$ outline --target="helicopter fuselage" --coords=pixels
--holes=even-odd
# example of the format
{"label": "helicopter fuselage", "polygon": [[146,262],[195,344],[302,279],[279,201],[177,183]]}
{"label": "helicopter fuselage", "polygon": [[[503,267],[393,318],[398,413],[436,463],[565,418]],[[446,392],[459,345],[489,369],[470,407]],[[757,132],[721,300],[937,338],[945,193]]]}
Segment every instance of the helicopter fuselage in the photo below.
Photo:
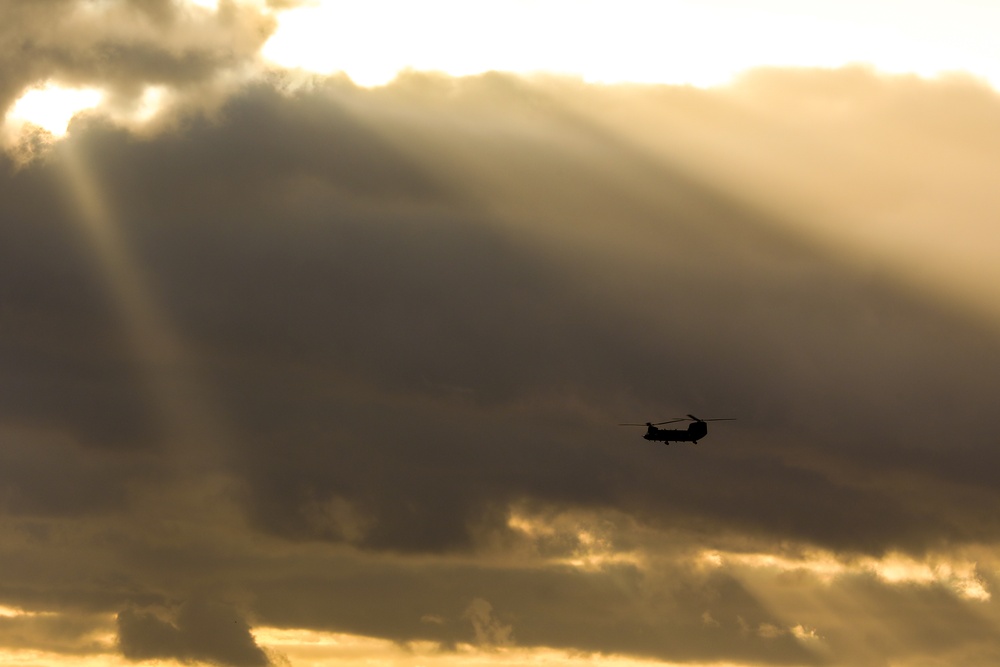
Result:
{"label": "helicopter fuselage", "polygon": [[647,433],[643,436],[645,440],[653,441],[659,441],[667,443],[672,442],[696,442],[707,434],[707,424],[702,421],[691,422],[687,429],[661,429],[651,425],[647,425]]}

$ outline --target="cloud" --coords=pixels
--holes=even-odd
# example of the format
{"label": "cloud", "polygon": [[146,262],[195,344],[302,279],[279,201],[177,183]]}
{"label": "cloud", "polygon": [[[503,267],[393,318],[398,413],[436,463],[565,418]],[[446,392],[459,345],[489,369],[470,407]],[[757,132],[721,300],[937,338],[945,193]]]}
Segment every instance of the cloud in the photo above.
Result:
{"label": "cloud", "polygon": [[[864,664],[995,650],[996,612],[977,590],[995,591],[995,412],[1000,354],[991,320],[946,289],[931,291],[878,246],[861,244],[847,214],[850,242],[830,241],[830,220],[803,206],[769,179],[791,172],[808,192],[840,191],[842,211],[861,211],[879,193],[884,213],[909,200],[888,186],[906,160],[824,162],[811,154],[815,122],[861,144],[895,131],[900,81],[851,70],[841,93],[818,72],[822,103],[772,72],[775,89],[613,88],[494,75],[466,79],[411,74],[382,90],[363,91],[340,79],[260,81],[241,87],[209,118],[190,111],[172,127],[138,136],[101,114],[80,119],[44,159],[0,173],[0,282],[5,312],[1,330],[4,542],[0,546],[0,602],[69,614],[118,613],[119,646],[126,657],[267,664],[241,612],[216,600],[236,599],[254,622],[454,646],[470,641],[633,655],[665,660]],[[69,154],[87,167],[156,306],[184,345],[227,437],[200,444],[220,451],[210,467],[183,466],[183,443],[164,427],[114,300],[85,236],[64,169]],[[698,446],[651,446],[617,424],[685,414],[739,419],[716,424]],[[972,83],[906,81],[904,99],[972,117],[997,102]],[[962,173],[974,173],[980,150],[926,117],[912,129],[915,143],[939,141]],[[731,553],[791,558],[792,549],[829,554],[842,570],[828,581],[808,567],[754,568]],[[115,21],[189,21],[169,7],[122,7]],[[986,178],[961,184],[991,205]],[[910,574],[894,580],[887,554],[897,555]],[[726,555],[712,569],[699,559],[707,550]],[[943,235],[952,219],[924,220]],[[938,257],[909,249],[929,265]]]}
{"label": "cloud", "polygon": [[194,599],[179,608],[175,623],[163,620],[152,613],[132,610],[121,611],[117,617],[119,643],[124,657],[138,661],[173,658],[185,661],[196,660],[237,667],[261,667],[272,664],[266,654],[256,643],[247,624],[233,608]]}
{"label": "cloud", "polygon": [[513,644],[513,629],[511,625],[503,624],[495,614],[492,605],[487,601],[481,598],[475,598],[463,614],[471,622],[477,643],[487,646],[507,646]]}
{"label": "cloud", "polygon": [[[129,485],[140,480],[149,480],[157,476],[148,459],[122,452],[95,451],[76,442],[66,432],[48,432],[29,429],[6,429],[0,433],[0,452],[0,495],[3,499],[3,508],[8,515],[33,517],[46,516],[62,517],[106,512],[113,508],[122,508],[128,503]],[[72,425],[88,427],[88,415],[83,415]]]}
{"label": "cloud", "polygon": [[108,108],[124,113],[134,112],[151,86],[170,91],[179,100],[201,96],[201,107],[218,101],[219,85],[255,61],[256,54],[275,26],[269,13],[254,4],[224,1],[215,12],[172,0],[125,0],[118,2],[91,2],[84,0],[12,0],[0,8],[0,107],[5,110],[29,87],[51,81],[64,86],[97,88],[106,94]]}
{"label": "cloud", "polygon": [[[490,99],[467,133],[436,121],[466,107],[438,112],[414,102],[408,117],[392,112],[403,91],[370,94],[334,83],[288,97],[261,87],[230,103],[227,123],[195,126],[178,143],[169,136],[130,146],[118,130],[94,128],[91,156],[127,220],[145,220],[136,247],[164,286],[163,297],[181,325],[215,361],[229,409],[247,434],[239,465],[250,483],[253,511],[264,524],[287,534],[308,534],[299,507],[342,497],[367,525],[360,542],[376,548],[435,549],[468,545],[476,521],[502,521],[504,503],[523,495],[570,503],[606,503],[667,518],[689,514],[850,549],[918,548],[929,540],[988,538],[995,520],[979,511],[947,512],[957,484],[967,493],[993,493],[976,460],[987,455],[997,352],[990,332],[887,274],[861,269],[674,168],[662,165],[557,107],[537,112],[545,92],[489,76],[455,92],[471,104]],[[686,470],[687,459],[656,465],[644,449],[623,455],[601,443],[629,436],[603,429],[618,420],[667,416],[685,410],[742,417],[741,423],[712,427],[722,444],[706,450],[712,467]],[[337,399],[322,399],[307,381],[312,373]],[[908,492],[915,482],[925,488],[926,503]],[[558,404],[566,394],[577,398],[579,409]],[[464,387],[461,396],[439,390],[441,386]],[[872,477],[877,470],[900,471],[898,476]],[[359,381],[369,393],[351,395]],[[569,460],[573,476],[555,462]]]}

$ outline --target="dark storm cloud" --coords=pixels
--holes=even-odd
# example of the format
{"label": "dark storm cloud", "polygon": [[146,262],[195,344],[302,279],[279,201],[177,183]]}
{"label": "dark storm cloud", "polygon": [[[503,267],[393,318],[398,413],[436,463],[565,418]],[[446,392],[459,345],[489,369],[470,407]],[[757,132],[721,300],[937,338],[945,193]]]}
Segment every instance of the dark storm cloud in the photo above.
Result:
{"label": "dark storm cloud", "polygon": [[164,621],[152,613],[128,610],[117,615],[121,651],[126,657],[137,661],[172,658],[188,661],[196,660],[237,667],[263,667],[271,663],[269,658],[256,644],[249,627],[234,609],[198,600],[187,603],[179,609],[175,623]]}
{"label": "dark storm cloud", "polygon": [[[27,428],[0,433],[0,491],[3,508],[8,514],[34,516],[63,516],[105,511],[114,507],[121,507],[126,501],[129,485],[150,475],[149,462],[123,454],[89,450],[80,446],[62,433],[36,433]],[[67,427],[87,428],[88,419],[70,415],[67,419]]]}
{"label": "dark storm cloud", "polygon": [[[211,120],[187,117],[180,130],[139,139],[97,117],[76,122],[71,137],[44,159],[3,175],[3,262],[5,394],[0,420],[18,440],[3,454],[8,514],[48,522],[91,508],[72,543],[85,542],[87,557],[50,589],[117,613],[124,655],[259,664],[266,659],[240,620],[214,644],[198,634],[199,619],[223,623],[216,602],[192,602],[206,582],[244,594],[261,622],[457,644],[475,637],[466,609],[480,598],[518,643],[645,655],[669,659],[808,663],[818,659],[790,634],[789,621],[736,579],[673,565],[674,582],[628,567],[593,573],[535,565],[457,566],[454,561],[519,539],[507,525],[512,506],[622,512],[647,530],[678,530],[687,555],[703,545],[805,543],[844,553],[928,550],[994,542],[998,536],[994,398],[1000,389],[1000,351],[995,332],[954,305],[926,296],[884,264],[835,253],[686,168],[686,155],[638,147],[592,117],[623,97],[667,124],[656,131],[685,132],[687,116],[732,118],[731,102],[713,93],[658,88],[640,93],[488,76],[464,80],[411,76],[382,91],[364,91],[332,79],[298,89],[260,84],[240,92]],[[123,333],[121,314],[99,278],[62,176],[63,151],[75,151],[103,192],[145,277],[211,387],[230,434],[222,466],[236,488],[221,494],[250,518],[248,527],[193,495],[196,478],[179,480],[170,497],[150,466],[171,456]],[[691,411],[703,417],[734,417],[697,446],[652,447],[616,422],[664,419]],[[0,556],[18,567],[20,586],[4,589],[21,604],[38,598],[54,555],[32,564],[26,554],[42,547],[25,537],[22,547]],[[927,651],[960,652],[996,622],[955,612]],[[949,591],[918,589],[871,601],[872,610],[923,599],[926,609],[964,609]],[[127,605],[184,605],[173,621]],[[35,449],[24,435],[44,427],[61,437]],[[331,543],[351,543],[361,551],[344,559]],[[92,569],[104,585],[82,587]],[[847,646],[846,630],[828,641]]]}
{"label": "dark storm cloud", "polygon": [[[332,84],[286,98],[261,87],[231,103],[224,124],[198,124],[182,137],[130,143],[121,131],[93,127],[82,145],[133,230],[134,242],[182,329],[218,364],[227,406],[247,434],[241,465],[261,520],[281,532],[306,532],[303,504],[343,497],[367,526],[360,541],[371,546],[429,550],[468,544],[470,524],[489,516],[502,520],[505,503],[522,495],[569,503],[624,505],[672,521],[693,515],[851,549],[920,548],[941,539],[988,540],[997,530],[991,511],[953,506],[946,483],[993,492],[988,459],[999,356],[993,335],[874,268],[861,270],[805,242],[669,165],[661,164],[557,108],[539,110],[537,90],[508,95],[509,81],[485,79],[493,107],[481,111],[473,132],[451,127],[414,101],[409,117],[397,113],[397,102]],[[714,429],[729,434],[705,452],[711,467],[657,459],[649,449],[616,450],[604,443],[636,439],[596,423],[666,417],[685,410],[744,419]],[[926,476],[928,502],[866,481],[886,469]],[[562,394],[580,400],[581,412],[543,407]],[[525,400],[539,402],[531,423],[510,413]],[[375,393],[350,397],[356,381]],[[470,111],[459,102],[443,119]]]}

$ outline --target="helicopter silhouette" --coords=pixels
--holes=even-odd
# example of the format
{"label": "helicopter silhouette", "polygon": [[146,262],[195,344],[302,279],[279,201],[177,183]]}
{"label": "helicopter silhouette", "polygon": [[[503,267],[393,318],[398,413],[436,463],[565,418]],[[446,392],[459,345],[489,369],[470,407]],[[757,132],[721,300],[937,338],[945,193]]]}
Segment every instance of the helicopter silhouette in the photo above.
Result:
{"label": "helicopter silhouette", "polygon": [[[668,445],[672,442],[691,442],[696,443],[708,434],[708,421],[730,421],[736,418],[701,419],[688,413],[687,417],[673,419],[661,422],[653,423],[648,422],[644,424],[628,423],[619,424],[619,426],[647,426],[647,431],[642,438],[651,441],[661,441]],[[662,429],[656,427],[661,425],[674,423],[685,421],[691,422],[686,429]]]}

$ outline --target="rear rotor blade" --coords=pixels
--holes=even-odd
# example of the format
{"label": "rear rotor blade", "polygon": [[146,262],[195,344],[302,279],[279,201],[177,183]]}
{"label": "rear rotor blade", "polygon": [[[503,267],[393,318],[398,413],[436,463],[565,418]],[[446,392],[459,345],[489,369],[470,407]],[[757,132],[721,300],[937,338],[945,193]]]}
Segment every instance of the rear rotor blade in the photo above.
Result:
{"label": "rear rotor blade", "polygon": [[721,418],[703,419],[696,417],[691,414],[686,415],[693,420],[698,422],[717,421],[735,420],[737,418]]}

